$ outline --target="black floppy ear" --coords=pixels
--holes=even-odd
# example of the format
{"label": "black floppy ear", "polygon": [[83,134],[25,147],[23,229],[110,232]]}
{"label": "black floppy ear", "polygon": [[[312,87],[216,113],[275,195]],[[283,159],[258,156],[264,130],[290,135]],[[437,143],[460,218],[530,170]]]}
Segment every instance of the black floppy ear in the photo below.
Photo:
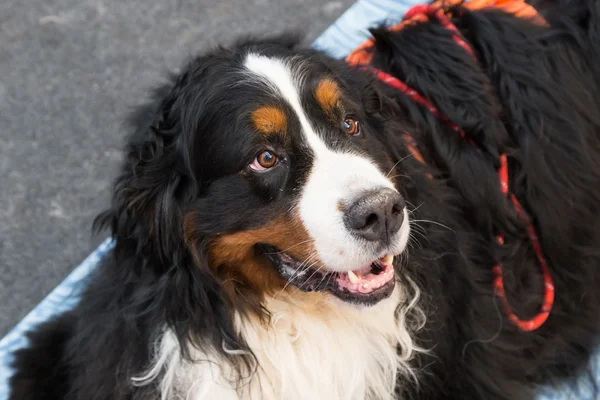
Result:
{"label": "black floppy ear", "polygon": [[375,112],[383,116],[388,116],[387,114],[391,113],[396,114],[400,108],[394,98],[387,93],[386,90],[391,91],[389,87],[384,87],[381,82],[377,82],[375,76],[370,76],[364,79],[363,88],[361,93],[363,105],[365,106],[365,109]]}
{"label": "black floppy ear", "polygon": [[173,84],[163,86],[154,92],[154,102],[140,107],[133,111],[128,121],[135,133],[127,141],[124,163],[115,184],[111,208],[97,218],[94,225],[95,229],[110,225],[114,237],[139,253],[143,248],[144,254],[154,254],[167,263],[172,262],[182,243],[182,221],[184,204],[192,198],[196,187],[189,163],[188,147],[182,129],[181,91],[185,84],[185,76],[181,76]]}

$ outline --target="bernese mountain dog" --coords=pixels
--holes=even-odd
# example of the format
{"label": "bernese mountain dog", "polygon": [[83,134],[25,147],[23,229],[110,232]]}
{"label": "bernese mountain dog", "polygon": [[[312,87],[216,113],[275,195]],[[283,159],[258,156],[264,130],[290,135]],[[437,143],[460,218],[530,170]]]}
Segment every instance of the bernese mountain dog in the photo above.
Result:
{"label": "bernese mountain dog", "polygon": [[[212,399],[358,400],[415,399],[531,399],[541,386],[556,384],[584,373],[600,337],[600,2],[593,0],[558,0],[535,3],[543,24],[497,9],[473,10],[458,4],[441,11],[449,19],[421,18],[399,30],[373,29],[369,65],[355,67],[298,44],[293,36],[245,40],[194,58],[172,81],[154,92],[153,101],[133,112],[124,165],[116,182],[110,209],[98,217],[97,227],[110,227],[116,246],[91,276],[78,306],[29,333],[30,346],[16,353],[10,399],[129,400]],[[382,73],[411,87],[403,91],[381,79]]]}

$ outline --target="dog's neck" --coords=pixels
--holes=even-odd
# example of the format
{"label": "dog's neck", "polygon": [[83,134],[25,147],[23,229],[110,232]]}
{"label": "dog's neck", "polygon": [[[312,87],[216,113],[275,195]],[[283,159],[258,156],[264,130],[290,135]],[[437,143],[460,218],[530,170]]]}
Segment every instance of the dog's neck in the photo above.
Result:
{"label": "dog's neck", "polygon": [[401,290],[397,288],[391,297],[372,307],[361,309],[320,293],[303,293],[294,288],[266,300],[265,305],[272,315],[268,324],[240,319],[235,322],[239,333],[256,356],[259,366],[255,377],[242,397],[272,399],[392,399],[398,373],[409,373],[410,369],[407,363],[416,349],[404,324],[403,316],[396,317],[396,309],[401,299]]}
{"label": "dog's neck", "polygon": [[[253,354],[257,364],[249,371],[240,371],[230,364],[242,351],[223,348],[210,354],[198,350],[191,356],[200,362],[191,363],[181,359],[179,346],[172,332],[165,332],[159,345],[154,364],[145,376],[138,378],[138,384],[147,384],[159,379],[163,398],[167,399],[177,395],[190,400],[213,399],[280,399],[299,400],[320,399],[361,400],[366,399],[393,400],[399,374],[411,379],[417,379],[409,364],[410,360],[419,349],[413,341],[414,334],[409,327],[407,313],[416,314],[418,295],[409,298],[399,284],[391,297],[372,307],[360,309],[320,293],[307,293],[292,289],[267,298],[264,304],[271,316],[267,322],[257,317],[246,317],[236,314],[234,324],[239,335],[246,343]],[[225,360],[221,352],[233,356]]]}

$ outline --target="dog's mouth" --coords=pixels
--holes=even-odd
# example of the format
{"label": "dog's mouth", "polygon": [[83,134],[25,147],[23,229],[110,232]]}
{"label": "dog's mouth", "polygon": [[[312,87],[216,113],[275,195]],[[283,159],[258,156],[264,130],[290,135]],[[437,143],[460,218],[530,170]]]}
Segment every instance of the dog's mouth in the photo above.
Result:
{"label": "dog's mouth", "polygon": [[339,272],[312,268],[270,245],[261,244],[259,246],[265,256],[278,270],[280,274],[288,283],[305,292],[322,291],[327,291],[345,302],[363,305],[373,305],[388,297],[392,294],[395,285],[393,261],[394,256],[389,254],[379,258],[367,265],[356,270]]}

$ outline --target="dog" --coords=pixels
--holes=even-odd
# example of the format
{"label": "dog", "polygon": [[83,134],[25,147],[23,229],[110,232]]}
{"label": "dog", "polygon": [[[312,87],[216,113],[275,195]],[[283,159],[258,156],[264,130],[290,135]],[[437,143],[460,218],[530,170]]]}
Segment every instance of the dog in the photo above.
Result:
{"label": "dog", "polygon": [[124,164],[116,181],[110,209],[97,218],[96,228],[110,227],[116,245],[91,276],[78,306],[31,331],[29,347],[16,352],[10,399],[378,399],[531,399],[542,385],[557,384],[585,372],[600,335],[600,3],[592,0],[533,2],[542,23],[493,8],[471,9],[457,3],[396,30],[376,28],[368,50],[370,65],[353,66],[302,46],[293,35],[247,40],[208,52],[194,59],[132,114]]}

